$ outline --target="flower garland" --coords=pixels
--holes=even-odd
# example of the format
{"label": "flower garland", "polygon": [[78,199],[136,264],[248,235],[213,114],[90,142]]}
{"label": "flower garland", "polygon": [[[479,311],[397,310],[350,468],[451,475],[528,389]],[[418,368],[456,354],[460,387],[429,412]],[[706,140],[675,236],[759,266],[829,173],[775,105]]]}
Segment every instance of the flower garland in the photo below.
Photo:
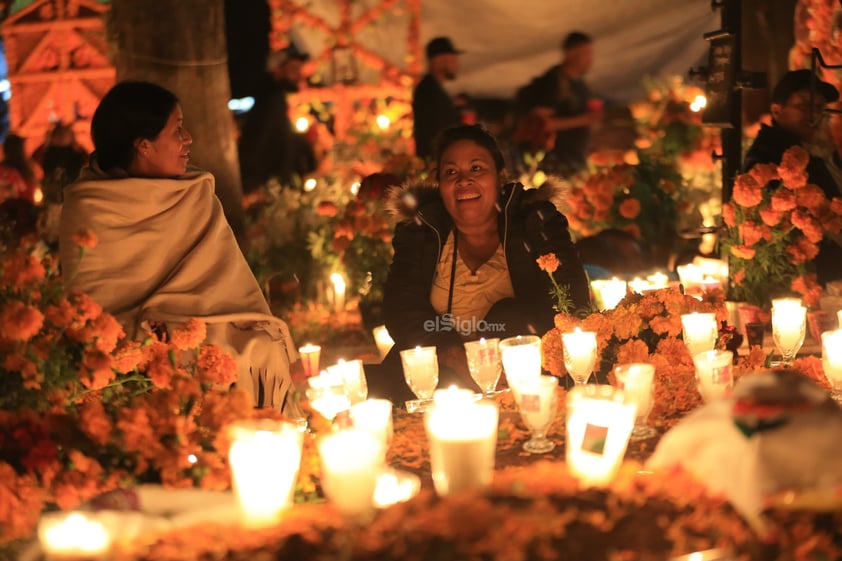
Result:
{"label": "flower garland", "polygon": [[838,234],[842,228],[842,198],[836,197],[829,201],[819,186],[807,183],[806,168],[809,162],[809,152],[798,146],[793,146],[784,153],[780,164],[757,164],[746,173],[740,174],[735,178],[732,201],[723,205],[723,221],[729,229],[722,246],[730,253],[730,281],[729,298],[768,308],[772,298],[799,293],[807,306],[814,307],[818,305],[821,292],[810,262],[819,252],[819,244],[827,233]]}

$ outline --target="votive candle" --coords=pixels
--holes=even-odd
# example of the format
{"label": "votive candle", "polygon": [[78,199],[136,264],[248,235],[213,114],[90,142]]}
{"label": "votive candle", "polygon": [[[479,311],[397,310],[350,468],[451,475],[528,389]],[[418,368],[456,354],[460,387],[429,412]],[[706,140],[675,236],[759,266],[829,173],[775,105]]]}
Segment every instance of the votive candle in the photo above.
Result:
{"label": "votive candle", "polygon": [[842,329],[826,331],[821,334],[822,350],[822,362],[824,373],[831,386],[831,392],[835,399],[842,396]]}
{"label": "votive candle", "polygon": [[97,520],[89,518],[88,514],[78,511],[56,512],[45,514],[40,518],[38,525],[38,534],[39,542],[46,558],[52,560],[58,560],[105,559],[111,546],[112,538],[106,527]]}
{"label": "votive candle", "polygon": [[592,287],[598,304],[602,310],[609,310],[614,309],[621,300],[626,296],[628,288],[627,282],[616,277],[609,280],[595,280],[590,283]]}
{"label": "votive candle", "polygon": [[356,521],[364,521],[374,510],[374,493],[379,475],[384,469],[384,454],[381,441],[366,430],[351,428],[325,435],[321,438],[318,445],[322,468],[322,486],[327,497],[343,515]]}
{"label": "votive candle", "polygon": [[392,402],[385,399],[368,399],[351,406],[350,411],[351,420],[354,427],[369,432],[377,438],[381,443],[385,452],[393,435]]}
{"label": "votive candle", "polygon": [[541,338],[533,335],[518,336],[506,338],[500,341],[499,346],[503,368],[510,385],[516,383],[519,378],[538,378],[541,374]]}
{"label": "votive candle", "polygon": [[715,347],[718,336],[716,317],[714,313],[703,313],[693,312],[693,313],[681,315],[681,319],[683,331],[683,340],[692,357],[703,351],[711,350]]}
{"label": "votive candle", "polygon": [[729,396],[733,387],[733,375],[732,370],[733,352],[724,350],[708,350],[693,356],[699,391],[705,402],[711,402]]}
{"label": "votive candle", "polygon": [[381,360],[385,357],[394,345],[394,341],[390,335],[385,325],[381,325],[374,328],[372,332]]}
{"label": "votive candle", "polygon": [[308,343],[298,349],[301,358],[302,366],[305,376],[309,378],[318,374],[319,372],[319,364],[321,347],[318,345]]}

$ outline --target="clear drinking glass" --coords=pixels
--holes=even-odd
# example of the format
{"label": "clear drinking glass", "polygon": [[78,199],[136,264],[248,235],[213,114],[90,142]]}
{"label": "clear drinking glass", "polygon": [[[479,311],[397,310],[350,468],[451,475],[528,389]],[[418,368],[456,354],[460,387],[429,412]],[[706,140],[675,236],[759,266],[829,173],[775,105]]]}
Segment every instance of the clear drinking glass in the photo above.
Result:
{"label": "clear drinking glass", "polygon": [[781,363],[786,366],[791,366],[797,354],[804,342],[806,333],[806,307],[799,305],[786,305],[785,307],[772,307],[772,327],[774,343],[781,356]]}
{"label": "clear drinking glass", "polygon": [[654,404],[653,387],[655,369],[653,365],[644,363],[633,363],[615,366],[614,372],[619,386],[623,390],[627,400],[636,404],[637,408],[637,414],[630,438],[632,440],[640,440],[654,437],[658,433],[655,429],[647,424],[647,418]]}
{"label": "clear drinking glass", "polygon": [[585,332],[577,328],[572,332],[562,334],[564,364],[567,371],[577,385],[583,385],[587,383],[594,369],[597,358],[597,341],[595,332]]}
{"label": "clear drinking glass", "polygon": [[532,437],[522,446],[527,452],[539,454],[549,452],[555,448],[555,443],[548,439],[546,435],[555,415],[557,408],[557,395],[558,379],[553,376],[541,376],[536,379],[520,381],[514,390],[520,414],[524,423],[530,431]]}
{"label": "clear drinking glass", "polygon": [[438,364],[435,346],[424,347],[418,346],[413,349],[402,350],[400,353],[405,379],[412,392],[421,400],[428,400],[432,398],[438,383]]}
{"label": "clear drinking glass", "polygon": [[501,341],[497,338],[488,339],[482,338],[477,341],[472,341],[464,343],[470,373],[472,378],[478,385],[485,396],[490,396],[496,389],[502,370],[502,365],[498,346]]}

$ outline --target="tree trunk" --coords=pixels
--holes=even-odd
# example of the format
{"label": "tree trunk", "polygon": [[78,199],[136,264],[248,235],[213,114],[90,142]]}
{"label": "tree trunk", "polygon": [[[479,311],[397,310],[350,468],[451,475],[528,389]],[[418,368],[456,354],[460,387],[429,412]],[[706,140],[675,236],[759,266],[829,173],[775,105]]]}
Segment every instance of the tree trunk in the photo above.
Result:
{"label": "tree trunk", "polygon": [[239,238],[244,228],[244,217],[234,121],[227,105],[230,97],[223,0],[112,0],[108,28],[113,48],[118,81],[128,79],[151,81],[171,90],[179,97],[184,114],[185,127],[195,139],[190,152],[193,164],[212,173],[216,180],[216,192],[223,206],[230,225]]}

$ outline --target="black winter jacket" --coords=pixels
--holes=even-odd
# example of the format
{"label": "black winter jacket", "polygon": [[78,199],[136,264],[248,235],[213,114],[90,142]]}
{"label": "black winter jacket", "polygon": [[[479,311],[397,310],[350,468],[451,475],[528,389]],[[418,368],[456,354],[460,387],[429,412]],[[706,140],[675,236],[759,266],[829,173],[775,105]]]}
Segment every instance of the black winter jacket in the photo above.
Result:
{"label": "black winter jacket", "polygon": [[[551,283],[546,272],[537,267],[536,259],[541,255],[555,253],[561,264],[553,275],[558,283],[570,286],[573,303],[578,308],[587,308],[590,303],[588,280],[577,251],[570,237],[567,220],[557,209],[552,200],[562,195],[559,188],[553,184],[546,184],[539,189],[525,190],[520,183],[510,183],[503,188],[499,202],[499,232],[504,247],[514,293],[514,309],[524,316],[537,334],[541,335],[553,327],[553,300],[550,295]],[[436,322],[436,313],[430,302],[432,284],[442,249],[454,225],[435,186],[417,185],[392,191],[388,208],[399,217],[393,241],[394,257],[385,286],[384,313],[386,326],[398,349],[412,348],[417,345],[449,346],[462,343],[457,332],[425,329],[425,322]],[[407,197],[413,204],[407,205]]]}

